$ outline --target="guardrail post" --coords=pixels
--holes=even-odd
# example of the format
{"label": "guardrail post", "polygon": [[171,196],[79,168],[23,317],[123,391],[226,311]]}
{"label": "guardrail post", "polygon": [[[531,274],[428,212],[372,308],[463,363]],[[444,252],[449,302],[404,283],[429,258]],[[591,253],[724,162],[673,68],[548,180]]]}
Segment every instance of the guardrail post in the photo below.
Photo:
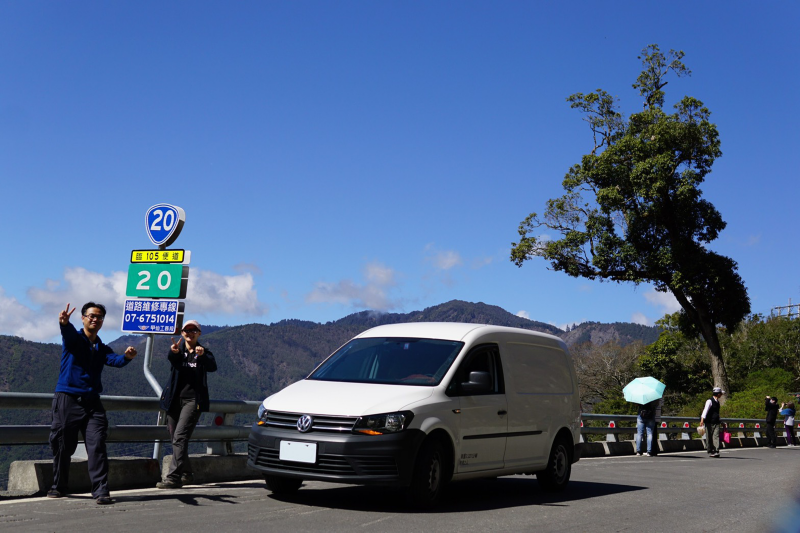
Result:
{"label": "guardrail post", "polygon": [[[579,441],[580,443],[584,443],[585,441],[584,442],[582,431],[579,437]],[[580,426],[582,428],[584,427],[583,422],[581,419]]]}
{"label": "guardrail post", "polygon": [[[738,432],[738,437],[741,438],[745,438],[745,432],[741,431]],[[745,428],[745,424],[740,422],[739,427],[741,429]]]}
{"label": "guardrail post", "polygon": [[[658,440],[668,440],[668,434],[665,432],[659,431],[658,434]],[[660,428],[664,429],[668,428],[668,426],[666,422],[662,422],[661,421]]]}
{"label": "guardrail post", "polygon": [[[609,442],[618,442],[618,439],[616,434],[615,433],[611,433],[609,432],[606,437],[606,441]],[[610,421],[608,426],[610,429],[614,429],[616,427],[616,423],[614,421]]]}
{"label": "guardrail post", "polygon": [[[233,453],[232,444],[231,440],[223,440],[221,441],[209,441],[207,444],[207,454],[213,455],[226,456]],[[213,424],[215,426],[230,426],[234,424],[235,418],[235,413],[214,413]]]}
{"label": "guardrail post", "polygon": [[[681,435],[681,440],[690,440],[690,434],[686,432],[682,432]],[[690,428],[689,422],[685,422],[683,426],[684,430]]]}
{"label": "guardrail post", "polygon": [[[759,431],[755,431],[754,433],[754,437],[757,438],[761,438],[761,432]],[[760,423],[756,423],[755,425],[755,429],[760,429]]]}

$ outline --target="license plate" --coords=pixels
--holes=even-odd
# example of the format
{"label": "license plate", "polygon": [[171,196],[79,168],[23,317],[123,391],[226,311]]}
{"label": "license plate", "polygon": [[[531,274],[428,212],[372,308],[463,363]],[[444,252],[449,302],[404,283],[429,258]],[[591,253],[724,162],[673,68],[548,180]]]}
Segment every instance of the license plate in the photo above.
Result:
{"label": "license plate", "polygon": [[317,443],[286,441],[280,441],[280,448],[279,459],[282,461],[287,461],[307,463],[315,463],[316,461]]}

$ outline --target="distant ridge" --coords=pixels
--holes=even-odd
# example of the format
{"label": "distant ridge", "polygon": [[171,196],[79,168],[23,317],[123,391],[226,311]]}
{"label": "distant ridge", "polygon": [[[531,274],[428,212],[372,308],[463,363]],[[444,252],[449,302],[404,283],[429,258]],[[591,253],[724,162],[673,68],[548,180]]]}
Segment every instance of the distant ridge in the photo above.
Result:
{"label": "distant ridge", "polygon": [[349,315],[333,323],[341,325],[361,325],[367,327],[374,327],[380,325],[407,322],[458,322],[487,324],[528,329],[556,335],[563,335],[564,331],[552,325],[527,319],[510,313],[499,307],[482,303],[473,303],[457,300],[453,300],[436,306],[429,307],[421,311],[414,311],[406,314],[388,313],[377,313],[373,311],[365,311]]}
{"label": "distant ridge", "polygon": [[[323,324],[300,320],[283,320],[277,323],[219,327],[204,324],[201,342],[215,353],[219,369],[209,380],[213,398],[248,400],[259,399],[305,376],[327,356],[352,337],[374,326],[402,322],[456,322],[479,323],[522,328],[560,336],[569,345],[587,342],[602,344],[612,341],[624,345],[638,340],[648,345],[658,337],[657,328],[625,323],[603,324],[593,322],[582,324],[566,332],[552,325],[517,316],[493,305],[453,300],[445,303],[409,313],[382,313],[367,311],[352,314],[335,321]],[[0,335],[0,390],[16,392],[53,392],[59,368],[60,345],[30,342],[18,337]],[[125,369],[106,369],[103,374],[104,393],[114,395],[153,396],[153,391],[142,375],[145,335],[126,335],[109,343],[119,353],[132,344],[139,349],[140,356]],[[151,370],[161,384],[165,383],[169,370],[166,357],[171,337],[162,335],[155,338]]]}

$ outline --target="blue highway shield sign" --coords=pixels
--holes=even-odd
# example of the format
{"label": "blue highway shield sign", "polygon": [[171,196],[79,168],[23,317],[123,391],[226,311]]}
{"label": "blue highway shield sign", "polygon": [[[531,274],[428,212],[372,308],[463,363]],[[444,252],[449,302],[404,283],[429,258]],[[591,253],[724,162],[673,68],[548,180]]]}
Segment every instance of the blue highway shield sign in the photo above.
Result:
{"label": "blue highway shield sign", "polygon": [[161,299],[157,300],[145,299],[126,299],[124,304],[122,328],[122,332],[133,333],[174,334],[181,330],[184,311],[184,303],[177,300],[167,300]]}
{"label": "blue highway shield sign", "polygon": [[149,208],[146,214],[146,228],[148,236],[155,245],[167,247],[176,240],[181,231],[185,221],[185,213],[182,208],[169,204],[158,204]]}

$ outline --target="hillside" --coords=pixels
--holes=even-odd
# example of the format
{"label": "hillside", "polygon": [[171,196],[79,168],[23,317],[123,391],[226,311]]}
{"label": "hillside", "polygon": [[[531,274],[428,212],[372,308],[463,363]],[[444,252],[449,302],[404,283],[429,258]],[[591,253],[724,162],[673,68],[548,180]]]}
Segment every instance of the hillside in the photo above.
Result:
{"label": "hillside", "polygon": [[[254,324],[230,327],[205,326],[201,342],[216,355],[219,369],[209,380],[212,397],[222,399],[257,400],[305,376],[323,359],[356,334],[377,325],[404,322],[436,321],[480,323],[524,328],[560,336],[570,345],[587,341],[600,344],[613,340],[623,345],[638,339],[648,344],[657,338],[657,329],[633,324],[583,324],[567,332],[548,324],[529,320],[512,314],[497,306],[454,300],[443,304],[405,314],[391,313],[359,312],[325,324],[296,320],[285,320],[268,325]],[[29,342],[18,337],[0,336],[0,390],[18,392],[52,392],[57,379],[60,355],[60,345]],[[103,373],[104,395],[153,396],[152,391],[143,374],[145,336],[127,335],[109,343],[119,353],[128,345],[135,345],[141,355],[124,369],[107,368]],[[169,336],[156,336],[151,370],[161,384],[167,380],[169,370],[166,357],[170,341]]]}
{"label": "hillside", "polygon": [[659,330],[655,327],[629,323],[618,323],[603,324],[595,322],[586,322],[558,335],[570,346],[588,342],[599,346],[613,341],[623,346],[639,340],[646,345],[651,344],[658,339]]}

